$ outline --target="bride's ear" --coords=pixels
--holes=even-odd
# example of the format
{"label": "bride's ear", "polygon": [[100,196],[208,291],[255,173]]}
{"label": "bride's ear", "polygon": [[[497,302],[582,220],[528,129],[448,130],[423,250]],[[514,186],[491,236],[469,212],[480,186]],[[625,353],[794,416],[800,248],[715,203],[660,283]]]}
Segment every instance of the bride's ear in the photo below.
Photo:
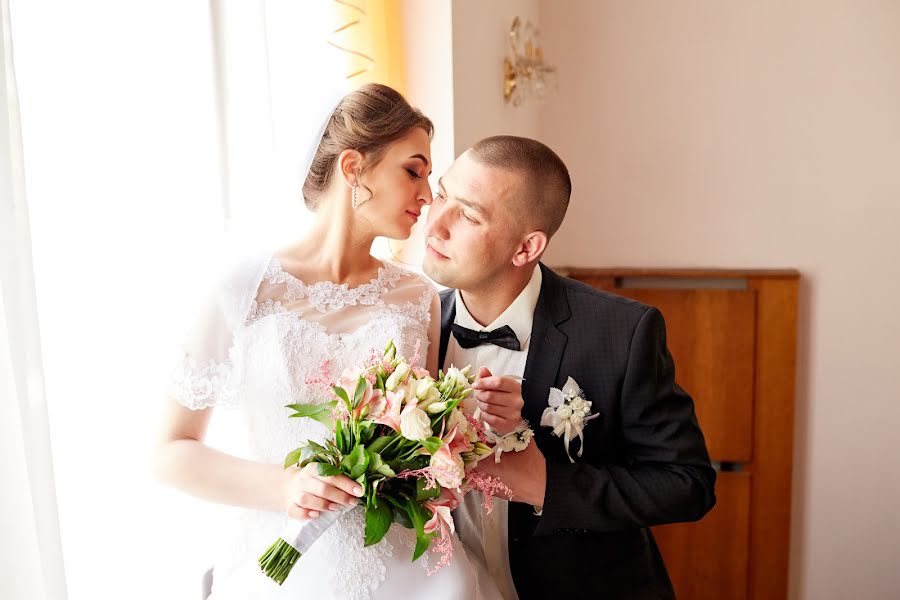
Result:
{"label": "bride's ear", "polygon": [[338,168],[344,182],[348,187],[352,187],[358,183],[359,173],[362,167],[363,157],[358,150],[348,149],[341,152],[337,161]]}

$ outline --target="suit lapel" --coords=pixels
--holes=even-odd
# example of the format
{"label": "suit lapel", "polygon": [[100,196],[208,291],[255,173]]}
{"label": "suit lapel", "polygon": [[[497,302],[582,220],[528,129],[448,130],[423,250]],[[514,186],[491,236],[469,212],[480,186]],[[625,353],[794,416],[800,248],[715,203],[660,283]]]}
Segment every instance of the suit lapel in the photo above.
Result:
{"label": "suit lapel", "polygon": [[[456,309],[455,304],[455,290],[450,289],[440,292],[441,306],[441,329],[439,350],[438,363],[438,368],[442,369],[446,355],[451,330],[451,326],[454,322]],[[435,378],[438,375],[434,374]]]}
{"label": "suit lapel", "polygon": [[557,327],[571,316],[565,288],[555,273],[541,264],[542,274],[541,290],[535,310],[527,360],[524,372],[523,393],[524,400],[523,415],[529,422],[532,428],[537,431],[543,411],[546,407],[549,390],[555,383],[568,337]]}

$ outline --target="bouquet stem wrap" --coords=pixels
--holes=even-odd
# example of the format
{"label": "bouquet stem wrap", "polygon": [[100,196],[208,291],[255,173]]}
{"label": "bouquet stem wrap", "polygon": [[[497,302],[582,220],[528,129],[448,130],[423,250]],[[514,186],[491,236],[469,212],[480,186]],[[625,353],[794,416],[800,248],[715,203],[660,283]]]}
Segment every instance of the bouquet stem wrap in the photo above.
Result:
{"label": "bouquet stem wrap", "polygon": [[298,520],[292,519],[284,528],[280,537],[262,556],[259,560],[259,564],[264,573],[281,585],[287,577],[298,559],[311,548],[316,541],[348,511],[357,506],[344,506],[334,511],[323,511],[317,518],[309,520]]}

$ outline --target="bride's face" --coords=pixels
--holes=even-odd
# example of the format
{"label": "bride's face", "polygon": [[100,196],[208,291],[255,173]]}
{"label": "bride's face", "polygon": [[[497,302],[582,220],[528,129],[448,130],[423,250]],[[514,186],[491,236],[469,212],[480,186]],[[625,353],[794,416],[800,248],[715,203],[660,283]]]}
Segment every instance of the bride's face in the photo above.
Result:
{"label": "bride's face", "polygon": [[361,178],[358,213],[375,226],[377,235],[395,239],[407,239],[420,216],[423,206],[431,202],[431,190],[428,180],[431,170],[430,140],[426,132],[417,126],[408,134],[390,146],[381,161],[366,172]]}

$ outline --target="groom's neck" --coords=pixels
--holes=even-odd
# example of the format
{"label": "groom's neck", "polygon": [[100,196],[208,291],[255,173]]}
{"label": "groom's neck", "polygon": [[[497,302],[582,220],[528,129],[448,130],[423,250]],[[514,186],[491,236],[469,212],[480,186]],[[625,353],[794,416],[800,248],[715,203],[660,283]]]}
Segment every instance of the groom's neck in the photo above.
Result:
{"label": "groom's neck", "polygon": [[467,310],[474,320],[482,326],[487,326],[499,317],[516,299],[531,280],[532,270],[525,272],[514,271],[501,278],[493,278],[482,287],[467,289],[460,289],[460,294]]}

